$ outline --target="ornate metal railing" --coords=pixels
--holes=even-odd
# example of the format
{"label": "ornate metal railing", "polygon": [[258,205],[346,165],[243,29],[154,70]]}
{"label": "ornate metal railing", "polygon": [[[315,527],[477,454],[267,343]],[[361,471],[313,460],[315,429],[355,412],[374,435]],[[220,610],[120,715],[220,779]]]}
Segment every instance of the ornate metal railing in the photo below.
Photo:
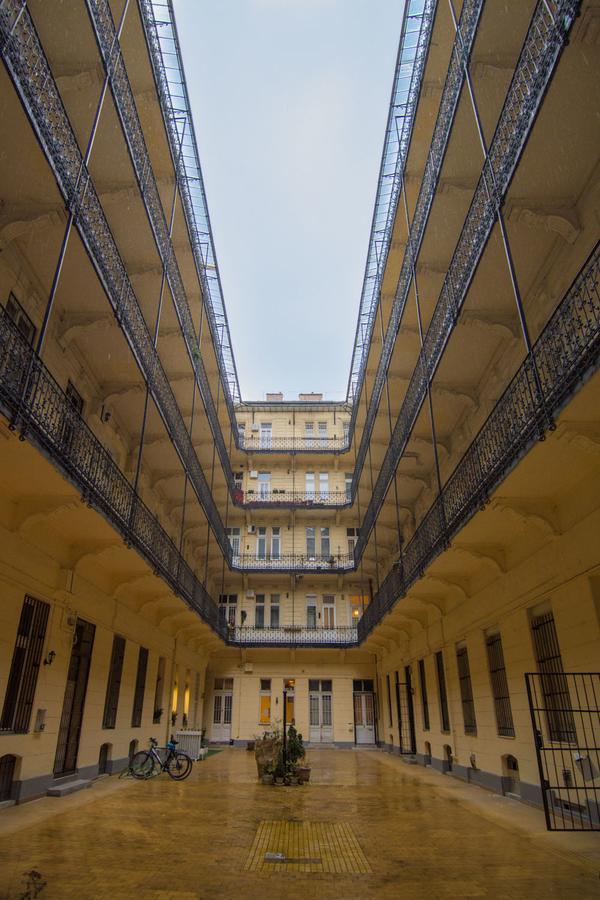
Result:
{"label": "ornate metal railing", "polygon": [[[426,396],[428,385],[432,379],[458,319],[478,263],[509,187],[511,180],[564,45],[578,5],[578,0],[557,0],[553,15],[546,0],[540,0],[533,15],[477,186],[435,308],[379,473],[371,499],[365,513],[355,553],[358,559],[364,550],[377,516]],[[541,414],[542,429],[547,424]]]}
{"label": "ornate metal railing", "polygon": [[[192,317],[159,192],[122,54],[110,6],[108,0],[86,0],[89,14],[106,71],[115,105],[156,244],[165,272],[191,365],[195,375],[211,430],[226,478],[232,482],[231,465],[205,367],[201,357],[197,333]],[[177,143],[172,149],[177,182],[183,187],[186,180],[185,157],[190,151],[191,133],[191,116],[179,112],[176,119],[170,119],[169,138],[174,139],[177,134]],[[206,262],[202,254],[198,271],[208,305],[210,301],[206,284]],[[185,199],[188,195],[182,189],[181,196]]]}
{"label": "ornate metal railing", "polygon": [[171,0],[138,0],[172,153],[174,161],[178,159],[182,128],[185,121],[184,152],[179,159],[178,170],[180,187],[187,222],[192,241],[195,261],[202,285],[213,340],[217,353],[233,435],[237,440],[234,404],[240,402],[241,396],[214,244],[204,184],[174,15]]}
{"label": "ornate metal railing", "polygon": [[355,566],[353,556],[349,554],[314,555],[302,554],[283,554],[275,556],[267,554],[263,557],[258,558],[256,554],[233,554],[231,568],[249,572],[277,571],[286,572],[312,572],[321,574],[345,572],[354,570]]}
{"label": "ornate metal railing", "polygon": [[19,0],[5,0],[0,9],[0,43],[5,64],[55,176],[67,207],[74,215],[76,225],[115,315],[143,375],[170,437],[225,556],[229,559],[230,547],[218,510],[199,462],[168,378],[162,366],[139,304],[80,150],[29,11]]}
{"label": "ornate metal railing", "polygon": [[[431,142],[425,166],[396,291],[369,400],[366,417],[357,453],[353,487],[353,497],[357,489],[376,418],[398,332],[411,286],[413,269],[419,253],[436,190],[465,78],[465,68],[468,64],[485,0],[465,0],[463,6],[447,72]],[[351,428],[358,411],[354,410]]]}
{"label": "ornate metal railing", "polygon": [[322,647],[331,646],[345,647],[358,646],[357,628],[353,626],[321,627],[309,627],[297,625],[288,626],[274,627],[237,626],[229,629],[229,643],[238,646],[306,646]]}
{"label": "ornate metal railing", "polygon": [[290,452],[327,453],[340,453],[348,451],[351,447],[347,438],[294,436],[290,437],[273,437],[269,439],[249,436],[240,436],[238,440],[239,448],[249,452],[272,453]]}
{"label": "ornate metal railing", "polygon": [[233,495],[233,504],[247,508],[341,508],[350,506],[352,502],[346,491],[331,491],[327,492],[309,491],[301,491],[274,488],[268,491],[260,491],[252,492],[234,488]]}
{"label": "ornate metal railing", "polygon": [[27,429],[27,434],[81,491],[85,501],[100,511],[128,544],[134,547],[178,595],[209,625],[223,638],[227,639],[227,631],[219,617],[217,606],[181,555],[174,543],[154,515],[137,495],[110,455],[87,426],[54,379],[0,306],[0,407],[9,420],[17,415]]}
{"label": "ornate metal railing", "polygon": [[[539,418],[546,409],[554,415],[564,406],[572,394],[598,365],[600,358],[600,243],[594,250],[533,347],[533,358],[527,357],[417,529],[398,562],[387,576],[358,624],[359,641],[363,640],[449,543],[451,539],[486,502],[490,494],[509,472],[516,462],[539,437]],[[533,368],[535,363],[542,390],[541,398]]]}
{"label": "ornate metal railing", "polygon": [[[379,177],[360,304],[346,399],[350,404],[358,400],[367,360],[381,288],[389,251],[401,184],[401,178],[407,155],[427,57],[437,0],[408,0],[404,15]],[[356,411],[352,418],[351,429],[354,429]]]}

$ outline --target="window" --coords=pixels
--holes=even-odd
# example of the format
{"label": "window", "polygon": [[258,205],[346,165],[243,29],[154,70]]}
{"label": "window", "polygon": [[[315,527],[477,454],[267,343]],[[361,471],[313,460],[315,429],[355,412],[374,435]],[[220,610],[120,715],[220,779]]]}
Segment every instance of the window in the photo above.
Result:
{"label": "window", "polygon": [[323,473],[319,473],[319,490],[320,498],[327,500],[329,493],[329,488],[328,473],[327,472]]}
{"label": "window", "polygon": [[271,489],[271,472],[259,472],[258,476],[258,480],[259,498],[264,500],[268,499]]}
{"label": "window", "polygon": [[492,691],[494,702],[498,734],[502,736],[514,737],[515,733],[504,659],[500,633],[487,636],[486,641],[486,646]]}
{"label": "window", "polygon": [[315,679],[309,679],[309,692],[319,692],[332,693],[332,680],[330,679],[323,680]]}
{"label": "window", "polygon": [[348,554],[353,557],[359,531],[358,528],[347,528]]}
{"label": "window", "polygon": [[105,702],[102,727],[106,729],[112,729],[116,727],[117,712],[126,642],[124,637],[116,634],[113,639],[113,643]]}
{"label": "window", "polygon": [[265,598],[265,594],[256,594],[255,603],[255,627],[260,629],[264,628]]}
{"label": "window", "polygon": [[280,559],[281,541],[281,528],[277,526],[272,526],[271,545],[271,559]]}
{"label": "window", "polygon": [[315,628],[317,623],[316,614],[316,595],[307,595],[306,599],[307,607],[307,628]]}
{"label": "window", "polygon": [[311,445],[314,437],[314,423],[311,421],[306,421],[305,424],[305,438],[308,444]]}
{"label": "window", "polygon": [[319,442],[319,446],[323,447],[327,445],[327,422],[321,422],[323,421],[317,423],[318,431]]}
{"label": "window", "polygon": [[233,627],[236,623],[237,595],[219,595],[219,615],[224,623]]}
{"label": "window", "polygon": [[321,547],[321,555],[324,557],[330,557],[330,545],[329,528],[325,527],[320,529]]}
{"label": "window", "polygon": [[49,604],[26,595],[23,603],[16,638],[0,723],[0,731],[11,731],[17,733],[26,733],[29,729],[33,704],[49,613]]}
{"label": "window", "polygon": [[308,500],[315,500],[315,472],[307,472],[305,478],[305,485],[306,495]]}
{"label": "window", "polygon": [[272,594],[270,600],[270,628],[278,628],[279,626],[280,594]]}
{"label": "window", "polygon": [[420,659],[418,664],[419,672],[420,689],[421,697],[421,704],[423,724],[423,730],[428,731],[430,728],[430,724],[427,689],[426,678],[425,663],[424,659]]}
{"label": "window", "polygon": [[135,687],[131,727],[140,727],[142,718],[144,695],[148,660],[148,650],[143,647],[139,647],[138,663]]}
{"label": "window", "polygon": [[237,421],[239,443],[242,448],[244,446],[245,438],[245,433],[246,423]]}
{"label": "window", "polygon": [[162,708],[164,688],[164,678],[165,674],[166,660],[164,657],[160,657],[158,661],[157,674],[156,679],[154,699],[153,724],[160,724],[163,709]]}
{"label": "window", "polygon": [[437,651],[435,655],[440,707],[441,729],[444,732],[450,732],[450,725],[448,705],[445,677],[443,655],[443,651]]}
{"label": "window", "polygon": [[343,421],[343,433],[344,445],[348,445],[349,443],[350,425],[350,421]]}
{"label": "window", "polygon": [[6,306],[6,311],[8,315],[26,341],[32,346],[34,342],[36,334],[36,329],[31,320],[12,292],[9,295]]}
{"label": "window", "polygon": [[240,527],[232,527],[226,529],[227,535],[228,535],[234,557],[240,554]]}
{"label": "window", "polygon": [[272,423],[260,423],[260,449],[270,449],[272,445]]}
{"label": "window", "polygon": [[475,712],[467,647],[463,645],[458,647],[456,652],[458,673],[463,717],[465,734],[475,735],[477,732]]}
{"label": "window", "polygon": [[335,597],[332,595],[323,595],[323,626],[327,628],[335,628]]}
{"label": "window", "polygon": [[390,677],[389,672],[386,677],[387,687],[388,714],[389,723],[390,729],[393,723],[392,714],[392,701],[391,688]]}
{"label": "window", "polygon": [[567,681],[563,667],[554,618],[551,611],[544,614],[532,617],[531,624],[535,652],[541,679],[541,687],[547,712],[547,724],[551,741],[564,742],[576,742],[576,733]]}
{"label": "window", "polygon": [[308,558],[314,559],[316,554],[315,527],[306,527],[306,550]]}
{"label": "window", "polygon": [[353,682],[353,692],[373,692],[374,688],[373,680],[369,679],[354,679]]}
{"label": "window", "polygon": [[365,608],[370,598],[358,595],[350,597],[351,618],[351,622],[354,626],[362,616]]}
{"label": "window", "polygon": [[352,484],[353,478],[352,473],[345,473],[345,491],[346,499],[349,503],[352,499]]}
{"label": "window", "polygon": [[234,489],[237,491],[243,491],[243,472],[238,472],[234,474]]}
{"label": "window", "polygon": [[257,559],[266,559],[266,527],[258,527],[257,534]]}
{"label": "window", "polygon": [[260,690],[259,701],[260,705],[259,710],[259,724],[269,724],[271,720],[271,679],[260,679]]}

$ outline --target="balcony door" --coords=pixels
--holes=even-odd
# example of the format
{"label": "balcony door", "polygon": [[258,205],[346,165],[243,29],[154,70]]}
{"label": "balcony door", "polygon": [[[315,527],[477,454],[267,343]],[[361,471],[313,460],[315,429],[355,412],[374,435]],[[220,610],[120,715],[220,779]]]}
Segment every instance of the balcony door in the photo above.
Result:
{"label": "balcony door", "polygon": [[332,680],[323,680],[309,679],[309,739],[311,743],[330,743],[333,739],[332,708]]}
{"label": "balcony door", "polygon": [[323,595],[323,602],[322,611],[323,621],[322,623],[324,628],[335,628],[335,597],[331,595]]}
{"label": "balcony door", "polygon": [[233,690],[233,678],[216,678],[214,684],[213,715],[212,730],[211,735],[214,742],[228,743],[231,738],[232,706]]}
{"label": "balcony door", "polygon": [[260,423],[260,449],[271,449],[272,445],[272,423]]}

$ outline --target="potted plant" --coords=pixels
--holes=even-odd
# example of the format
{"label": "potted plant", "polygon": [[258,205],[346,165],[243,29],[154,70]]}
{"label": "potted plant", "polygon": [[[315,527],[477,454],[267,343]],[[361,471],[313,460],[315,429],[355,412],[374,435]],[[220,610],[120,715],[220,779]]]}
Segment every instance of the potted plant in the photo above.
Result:
{"label": "potted plant", "polygon": [[282,744],[282,738],[281,729],[275,724],[271,731],[266,731],[259,735],[255,735],[255,743],[254,750],[257,767],[258,777],[261,778],[264,773],[267,764],[275,765],[279,755]]}
{"label": "potted plant", "polygon": [[283,756],[281,752],[277,759],[274,769],[274,781],[276,785],[281,785],[285,784],[286,776],[287,776],[286,767],[283,761]]}
{"label": "potted plant", "polygon": [[261,780],[263,784],[272,785],[274,781],[274,767],[272,763],[267,763],[264,770]]}
{"label": "potted plant", "polygon": [[294,768],[294,776],[298,779],[298,783],[301,784],[308,782],[310,778],[311,767],[301,764],[306,756],[306,751],[303,742],[302,736],[293,725],[288,729],[287,744],[287,757]]}

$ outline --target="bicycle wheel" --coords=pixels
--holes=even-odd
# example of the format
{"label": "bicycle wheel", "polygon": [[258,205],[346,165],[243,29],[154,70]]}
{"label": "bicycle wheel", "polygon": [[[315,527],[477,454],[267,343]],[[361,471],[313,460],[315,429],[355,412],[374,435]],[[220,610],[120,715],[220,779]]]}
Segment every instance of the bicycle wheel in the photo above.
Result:
{"label": "bicycle wheel", "polygon": [[132,757],[129,767],[130,772],[135,778],[142,779],[146,779],[150,777],[154,774],[155,762],[154,756],[147,751],[140,751]]}
{"label": "bicycle wheel", "polygon": [[166,768],[170,777],[175,780],[183,780],[188,777],[192,770],[192,759],[183,752],[178,752],[171,755],[166,762]]}

